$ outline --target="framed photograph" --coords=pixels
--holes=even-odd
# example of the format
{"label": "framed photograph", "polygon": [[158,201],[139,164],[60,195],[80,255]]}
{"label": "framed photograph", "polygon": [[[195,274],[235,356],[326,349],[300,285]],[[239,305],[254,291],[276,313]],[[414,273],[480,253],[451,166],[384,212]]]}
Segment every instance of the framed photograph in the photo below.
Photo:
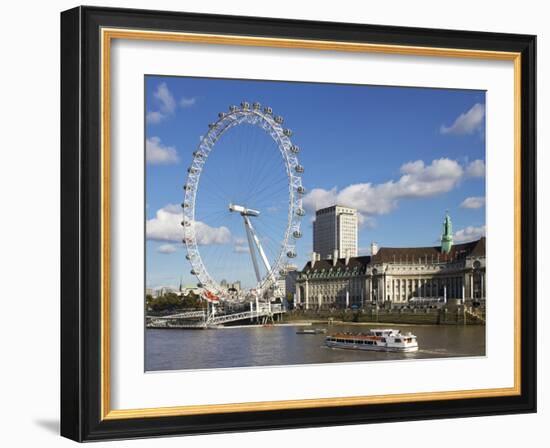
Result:
{"label": "framed photograph", "polygon": [[535,36],[88,7],[80,7],[61,13],[62,326],[61,331],[61,434],[80,441],[536,412],[536,295]]}

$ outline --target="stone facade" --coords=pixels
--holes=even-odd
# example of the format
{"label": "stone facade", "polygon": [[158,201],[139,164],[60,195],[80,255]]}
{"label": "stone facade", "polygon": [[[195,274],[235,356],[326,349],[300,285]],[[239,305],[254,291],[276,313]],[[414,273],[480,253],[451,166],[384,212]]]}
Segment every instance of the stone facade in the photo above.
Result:
{"label": "stone facade", "polygon": [[445,251],[440,247],[392,248],[382,247],[370,256],[321,260],[314,255],[299,274],[296,283],[296,307],[303,309],[355,308],[375,305],[397,307],[408,305],[411,299],[418,301],[427,301],[452,302],[469,304],[485,302],[486,292],[486,280],[485,237],[475,241],[454,245],[446,239]]}

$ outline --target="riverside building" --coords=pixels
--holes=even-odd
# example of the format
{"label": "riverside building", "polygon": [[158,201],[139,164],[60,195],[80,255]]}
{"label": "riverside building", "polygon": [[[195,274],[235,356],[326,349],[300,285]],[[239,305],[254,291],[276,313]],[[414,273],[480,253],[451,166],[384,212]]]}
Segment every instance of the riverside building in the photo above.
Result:
{"label": "riverside building", "polygon": [[413,304],[432,303],[485,304],[486,290],[486,241],[485,237],[469,242],[458,244],[453,243],[451,219],[447,213],[444,220],[440,246],[425,247],[379,247],[374,242],[371,246],[371,255],[358,257],[340,257],[327,260],[314,252],[312,258],[298,275],[296,282],[296,307],[303,309],[356,308],[375,305],[390,307],[401,307]]}
{"label": "riverside building", "polygon": [[358,233],[358,221],[357,210],[353,208],[337,205],[317,210],[313,227],[313,251],[319,255],[321,260],[348,257],[357,257]]}

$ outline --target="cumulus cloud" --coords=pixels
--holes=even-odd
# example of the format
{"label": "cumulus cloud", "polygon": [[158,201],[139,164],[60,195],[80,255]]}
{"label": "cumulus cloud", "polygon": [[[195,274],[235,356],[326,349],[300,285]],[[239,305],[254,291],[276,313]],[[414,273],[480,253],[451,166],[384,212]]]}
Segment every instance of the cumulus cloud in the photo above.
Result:
{"label": "cumulus cloud", "polygon": [[434,160],[428,166],[421,160],[406,163],[401,166],[401,177],[397,180],[392,180],[379,184],[367,183],[353,184],[339,191],[336,187],[329,190],[318,188],[311,190],[303,199],[304,206],[308,211],[313,212],[321,208],[337,204],[353,207],[366,217],[374,215],[387,214],[396,208],[399,201],[403,199],[431,197],[448,192],[455,188],[464,176],[464,168],[456,161],[446,158]]}
{"label": "cumulus cloud", "polygon": [[482,208],[485,204],[485,197],[467,197],[460,205],[460,207],[470,209],[477,209]]}
{"label": "cumulus cloud", "polygon": [[[155,217],[146,221],[146,233],[147,239],[156,241],[181,242],[184,235],[181,223],[183,216],[179,207],[174,204],[170,204],[158,210]],[[228,228],[224,226],[216,227],[212,227],[200,221],[196,221],[192,224],[195,226],[195,233],[198,245],[204,245],[227,244],[231,242],[231,234]]]}
{"label": "cumulus cloud", "polygon": [[231,235],[230,231],[227,227],[223,226],[217,227],[212,227],[204,223],[199,221],[194,221],[197,244],[200,245],[217,245],[228,244],[231,239]]}
{"label": "cumulus cloud", "polygon": [[478,239],[486,234],[486,225],[480,226],[469,226],[463,229],[456,231],[453,238],[455,243],[460,243],[464,242],[471,241]]}
{"label": "cumulus cloud", "polygon": [[157,248],[157,252],[164,254],[171,254],[177,251],[177,247],[175,245],[171,244],[162,244]]}
{"label": "cumulus cloud", "polygon": [[176,100],[175,100],[166,83],[160,83],[157,87],[153,94],[153,98],[158,110],[151,110],[147,112],[146,117],[147,123],[154,124],[160,123],[163,120],[174,113],[177,105]]}
{"label": "cumulus cloud", "polygon": [[145,150],[146,154],[146,159],[147,163],[152,164],[168,164],[177,163],[179,160],[179,158],[175,147],[171,146],[167,146],[163,145],[159,137],[154,136],[150,138],[146,139],[146,146]]}
{"label": "cumulus cloud", "polygon": [[485,162],[482,160],[478,159],[469,163],[466,168],[466,175],[470,177],[484,177],[486,169],[485,168]]}
{"label": "cumulus cloud", "polygon": [[332,190],[327,190],[320,188],[315,188],[310,191],[304,196],[303,200],[303,204],[305,208],[309,211],[315,212],[316,210],[334,205],[336,202],[337,194],[337,190],[335,186]]}
{"label": "cumulus cloud", "polygon": [[481,131],[484,117],[485,115],[485,105],[477,103],[470,109],[457,117],[452,125],[448,126],[442,125],[440,129],[441,134],[465,135],[472,134],[477,131]]}

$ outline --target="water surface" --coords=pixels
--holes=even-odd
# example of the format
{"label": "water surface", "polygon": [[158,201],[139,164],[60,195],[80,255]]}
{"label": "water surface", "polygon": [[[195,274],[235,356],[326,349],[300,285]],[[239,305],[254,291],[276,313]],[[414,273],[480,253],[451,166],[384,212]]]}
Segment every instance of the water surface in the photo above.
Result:
{"label": "water surface", "polygon": [[[413,325],[385,326],[377,324],[374,325],[313,325],[309,327],[292,326],[244,327],[201,330],[173,329],[146,329],[145,369],[149,371],[285,365],[414,359],[481,356],[485,356],[485,326],[433,326]],[[305,335],[295,334],[299,328],[328,328],[328,334],[343,331],[360,332],[370,328],[398,328],[403,332],[410,331],[418,337],[419,351],[410,353],[376,352],[326,348],[323,344],[325,335]]]}

